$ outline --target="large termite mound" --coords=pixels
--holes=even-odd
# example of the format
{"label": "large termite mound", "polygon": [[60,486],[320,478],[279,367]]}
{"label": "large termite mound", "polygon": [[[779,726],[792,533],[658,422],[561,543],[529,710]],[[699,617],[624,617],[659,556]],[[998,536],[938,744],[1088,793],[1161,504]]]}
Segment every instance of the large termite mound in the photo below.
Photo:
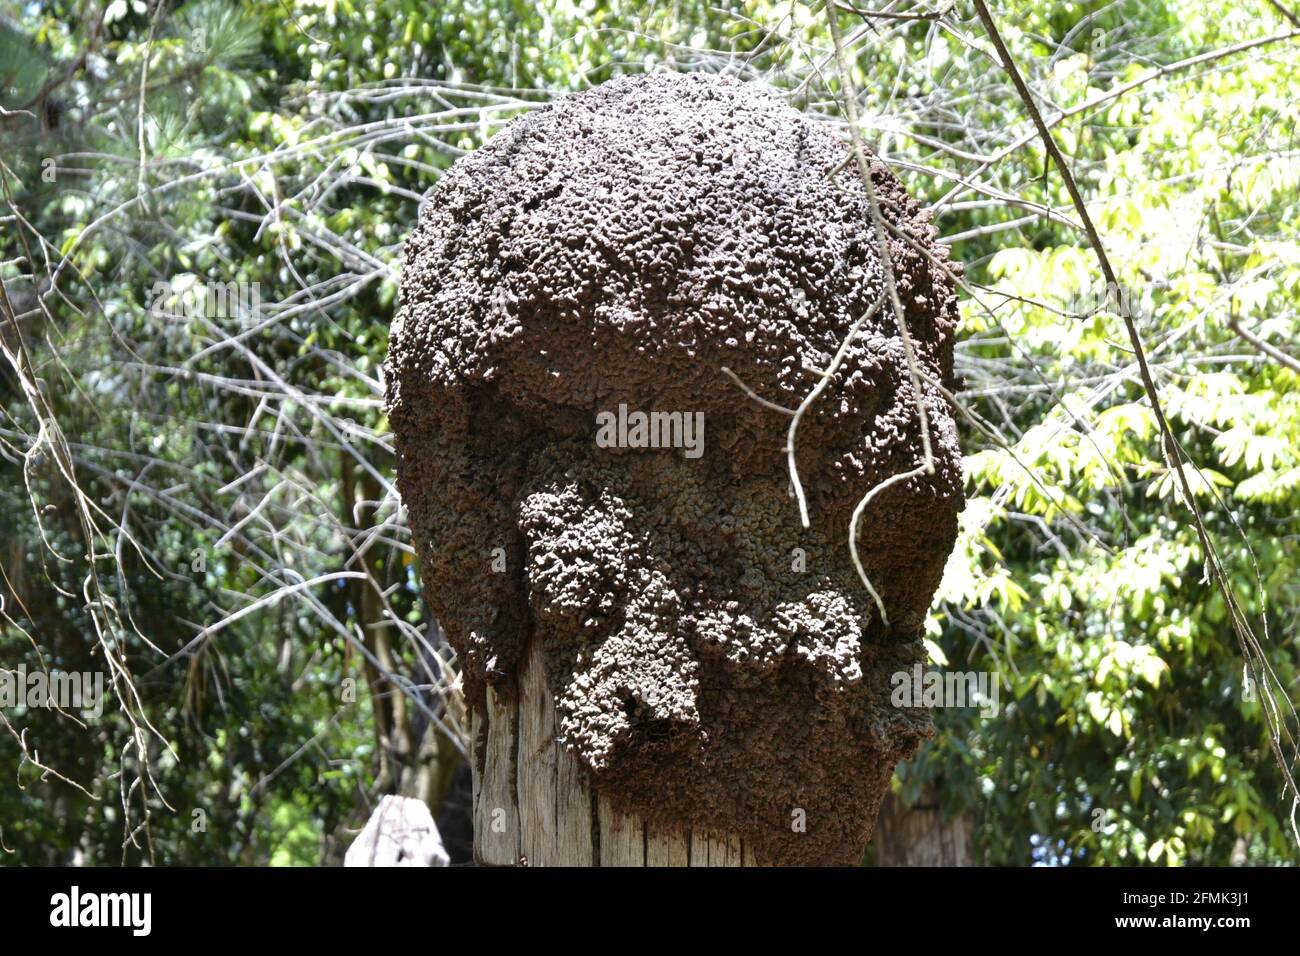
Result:
{"label": "large termite mound", "polygon": [[[793,409],[811,392],[853,326],[886,292],[866,190],[845,145],[763,87],[707,74],[624,77],[529,113],[451,168],[436,189],[411,237],[387,366],[388,405],[397,442],[399,482],[423,560],[424,595],[459,654],[471,703],[481,707],[484,684],[509,681],[526,641],[539,641],[564,743],[581,759],[602,794],[658,823],[740,833],[766,862],[852,863],[862,852],[893,769],[931,729],[926,713],[890,706],[890,677],[921,659],[920,630],[954,538],[962,501],[960,459],[951,412],[937,384],[950,380],[956,305],[947,255],[930,223],[882,163],[870,165],[922,388],[913,390],[901,333],[888,300],[853,336],[839,370],[799,421],[796,449],[812,527],[802,528],[784,453],[790,416],[754,400],[721,370],[726,366],[761,399]],[[918,399],[927,410],[934,471],[886,487],[865,508],[858,537],[863,566],[887,611],[887,625],[853,568],[847,537],[854,506],[872,486],[924,463]],[[672,426],[703,423],[702,446],[684,426],[661,436],[686,448],[638,447],[637,412],[679,413]],[[604,413],[627,422],[618,442],[596,441]]]}

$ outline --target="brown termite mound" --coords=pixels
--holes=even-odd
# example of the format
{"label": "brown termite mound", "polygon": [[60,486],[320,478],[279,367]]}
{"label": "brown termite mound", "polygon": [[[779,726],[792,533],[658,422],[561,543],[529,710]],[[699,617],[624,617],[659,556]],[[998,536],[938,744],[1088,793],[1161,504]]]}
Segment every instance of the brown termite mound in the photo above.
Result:
{"label": "brown termite mound", "polygon": [[[444,176],[411,237],[387,366],[388,404],[397,444],[399,481],[423,562],[425,596],[460,657],[471,707],[483,708],[486,688],[511,686],[526,652],[539,654],[556,708],[556,737],[581,763],[598,793],[651,825],[739,833],[759,863],[850,863],[859,860],[894,768],[932,729],[927,713],[891,706],[891,676],[922,660],[922,623],[952,546],[963,498],[957,431],[939,383],[951,386],[956,304],[947,254],[928,218],[880,161],[870,167],[919,374],[920,395],[913,390],[901,334],[888,299],[851,339],[839,370],[800,420],[795,449],[812,526],[803,529],[784,453],[790,416],[754,400],[720,370],[726,366],[762,399],[794,410],[811,391],[858,320],[887,289],[866,190],[845,145],[763,87],[711,76],[655,74],[617,79],[521,117]],[[859,555],[887,613],[887,624],[853,567],[847,534],[855,504],[878,483],[924,463],[918,399],[927,409],[934,471],[887,487],[872,499],[859,522]],[[655,412],[656,444],[638,426],[640,413]]]}

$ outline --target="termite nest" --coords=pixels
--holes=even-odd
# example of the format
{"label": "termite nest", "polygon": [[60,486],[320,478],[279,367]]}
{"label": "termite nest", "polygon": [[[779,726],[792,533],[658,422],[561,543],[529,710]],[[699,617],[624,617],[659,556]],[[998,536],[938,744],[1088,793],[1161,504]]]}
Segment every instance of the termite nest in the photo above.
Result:
{"label": "termite nest", "polygon": [[[446,172],[410,237],[386,372],[400,483],[421,559],[425,600],[457,652],[471,706],[482,707],[485,685],[509,686],[526,643],[538,642],[562,737],[604,795],[655,824],[740,834],[769,863],[854,863],[863,852],[894,768],[932,730],[927,711],[890,705],[890,676],[923,659],[921,627],[955,538],[963,496],[957,433],[944,389],[952,389],[956,270],[927,216],[882,162],[867,156],[895,284],[916,359],[910,372],[863,181],[847,145],[764,86],[701,74],[622,77],[527,113]],[[596,441],[597,419],[620,408],[702,416],[702,453]],[[800,420],[796,453],[811,524],[803,529],[785,461],[790,416],[755,401],[720,370],[725,366],[760,398],[792,410],[801,404],[858,320],[873,308],[827,386]],[[887,612],[887,624],[852,565],[847,534],[854,507],[873,486],[925,463],[918,402],[926,407],[933,469],[882,489],[862,514],[857,542],[864,568]]]}

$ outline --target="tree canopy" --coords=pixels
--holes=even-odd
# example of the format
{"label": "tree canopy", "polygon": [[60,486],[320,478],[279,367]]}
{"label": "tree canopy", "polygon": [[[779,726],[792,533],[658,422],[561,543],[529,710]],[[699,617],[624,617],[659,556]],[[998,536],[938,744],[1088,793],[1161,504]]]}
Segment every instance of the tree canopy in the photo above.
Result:
{"label": "tree canopy", "polygon": [[[22,863],[318,863],[336,860],[384,792],[444,803],[469,742],[456,662],[420,600],[420,572],[396,489],[381,375],[406,238],[440,174],[521,112],[628,71],[707,70],[772,84],[796,106],[882,157],[927,208],[964,271],[957,366],[968,507],[925,633],[934,666],[997,675],[1000,707],[937,710],[938,736],[895,775],[903,803],[934,787],[948,814],[970,816],[978,859],[1000,865],[1292,863],[1300,852],[1285,766],[1293,766],[1300,598],[1300,212],[1300,17],[1280,0],[1229,6],[1197,0],[1002,1],[993,10],[998,44],[970,2],[849,3],[453,0],[113,2],[0,3],[0,274],[0,667],[104,673],[109,696],[100,715],[22,706],[0,707],[0,849]],[[1138,330],[1157,396],[1179,448],[1165,441],[1124,318]],[[1070,189],[1076,188],[1119,281],[1110,285]],[[1024,80],[1033,113],[997,49],[1002,41]],[[1034,111],[1067,162],[1051,158]]]}

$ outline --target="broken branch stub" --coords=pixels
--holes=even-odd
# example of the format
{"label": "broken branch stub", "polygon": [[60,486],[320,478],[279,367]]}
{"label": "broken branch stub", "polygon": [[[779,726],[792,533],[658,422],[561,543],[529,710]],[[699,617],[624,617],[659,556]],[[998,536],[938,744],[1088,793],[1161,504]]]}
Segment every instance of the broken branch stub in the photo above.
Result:
{"label": "broken branch stub", "polygon": [[[910,375],[893,308],[872,309],[886,288],[866,191],[841,142],[763,87],[702,74],[623,77],[526,115],[447,171],[411,236],[388,360],[388,405],[397,445],[399,482],[422,558],[425,597],[458,653],[477,725],[484,724],[489,688],[511,698],[525,651],[538,657],[555,707],[555,736],[604,801],[654,827],[738,835],[760,863],[853,863],[862,853],[893,769],[932,729],[925,711],[892,707],[890,677],[923,659],[920,630],[955,536],[962,495],[959,447],[943,387],[951,388],[956,302],[947,255],[927,217],[880,161],[868,167],[884,219],[896,286],[921,375]],[[791,416],[825,375],[828,381],[800,413],[794,458],[810,521],[802,527],[786,458]],[[887,614],[886,624],[856,571],[848,543],[850,520],[863,497],[885,482],[857,516],[857,552]],[[925,403],[934,468],[926,470],[918,403]]]}

